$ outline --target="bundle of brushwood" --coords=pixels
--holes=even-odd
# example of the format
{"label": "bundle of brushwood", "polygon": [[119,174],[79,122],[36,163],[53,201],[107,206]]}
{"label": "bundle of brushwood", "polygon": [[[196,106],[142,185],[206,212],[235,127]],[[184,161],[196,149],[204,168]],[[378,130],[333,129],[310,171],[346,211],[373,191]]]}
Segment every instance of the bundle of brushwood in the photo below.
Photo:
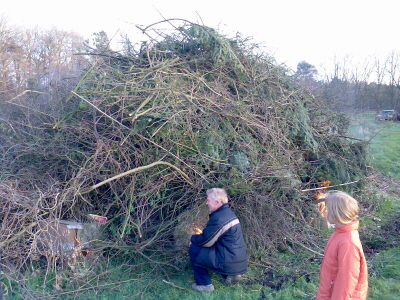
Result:
{"label": "bundle of brushwood", "polygon": [[[222,187],[227,189],[232,207],[241,221],[251,261],[272,254],[277,250],[310,251],[316,255],[321,254],[323,242],[312,222],[318,214],[310,195],[301,191],[317,186],[319,182],[329,180],[333,185],[360,180],[365,174],[365,143],[345,137],[348,124],[343,116],[328,110],[323,101],[293,79],[288,69],[239,36],[233,39],[225,37],[212,28],[180,20],[165,20],[140,30],[149,37],[136,51],[127,46],[125,52],[116,52],[103,44],[85,54],[91,64],[72,93],[61,102],[57,115],[49,117],[37,112],[36,123],[44,120],[41,129],[31,127],[36,137],[21,133],[19,144],[31,146],[10,149],[14,174],[20,182],[26,178],[17,165],[35,170],[35,180],[45,184],[45,178],[52,178],[58,191],[49,196],[31,193],[41,199],[40,206],[18,205],[16,198],[10,206],[2,205],[0,218],[20,227],[14,229],[19,232],[34,222],[40,222],[48,217],[58,217],[65,220],[82,221],[89,212],[107,217],[101,245],[112,253],[119,250],[131,257],[139,257],[160,267],[173,266],[176,258],[176,227],[189,232],[194,220],[190,210],[201,206],[205,201],[205,190],[212,187]],[[37,217],[22,218],[16,223],[4,218],[7,208]],[[22,244],[20,238],[4,242],[4,248]],[[165,32],[158,27],[173,24],[174,31]],[[33,234],[33,226],[20,236],[28,240],[26,234]],[[31,171],[28,187],[35,192]],[[12,201],[1,193],[2,201]],[[18,130],[23,125],[14,124],[14,130]],[[36,117],[31,110],[30,119]]]}

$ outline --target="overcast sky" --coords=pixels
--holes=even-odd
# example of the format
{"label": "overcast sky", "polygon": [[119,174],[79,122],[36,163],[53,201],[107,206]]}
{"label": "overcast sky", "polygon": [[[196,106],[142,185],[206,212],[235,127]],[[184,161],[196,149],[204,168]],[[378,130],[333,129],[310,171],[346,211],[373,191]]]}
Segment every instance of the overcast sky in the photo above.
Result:
{"label": "overcast sky", "polygon": [[400,51],[400,42],[398,30],[400,28],[397,1],[393,0],[370,1],[366,0],[268,0],[264,1],[247,0],[243,1],[211,0],[192,1],[188,0],[115,0],[110,1],[76,0],[63,1],[45,0],[1,0],[0,13],[7,18],[9,25],[16,25],[28,28],[36,26],[44,29],[54,27],[61,30],[75,31],[88,38],[95,32],[103,30],[111,37],[122,32],[140,39],[135,24],[146,26],[166,18],[181,18],[195,22],[202,22],[206,25],[218,29],[223,33],[232,36],[238,31],[245,36],[252,36],[255,42],[261,43],[267,47],[268,52],[274,56],[278,63],[284,63],[294,70],[300,61],[304,60],[314,65],[319,69],[321,65],[327,66],[335,56],[349,55],[350,57],[361,58],[371,55],[386,55],[392,51]]}

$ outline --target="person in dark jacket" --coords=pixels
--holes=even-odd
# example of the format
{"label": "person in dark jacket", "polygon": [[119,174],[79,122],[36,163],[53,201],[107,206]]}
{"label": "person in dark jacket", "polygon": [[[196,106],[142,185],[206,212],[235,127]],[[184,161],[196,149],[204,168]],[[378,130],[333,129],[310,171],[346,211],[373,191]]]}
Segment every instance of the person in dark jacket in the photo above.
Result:
{"label": "person in dark jacket", "polygon": [[202,233],[191,236],[189,252],[196,282],[192,285],[192,289],[201,292],[213,292],[214,290],[208,270],[213,271],[222,275],[224,284],[232,284],[241,280],[241,275],[247,271],[247,263],[246,248],[239,220],[229,206],[227,192],[223,189],[217,188],[213,188],[207,191],[207,203],[210,213],[209,220],[202,232]]}

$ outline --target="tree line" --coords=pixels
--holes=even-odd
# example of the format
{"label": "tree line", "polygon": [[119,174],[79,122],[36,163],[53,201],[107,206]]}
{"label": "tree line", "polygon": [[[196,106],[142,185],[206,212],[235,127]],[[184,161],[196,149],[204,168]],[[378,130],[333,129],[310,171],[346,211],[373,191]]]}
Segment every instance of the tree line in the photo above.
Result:
{"label": "tree line", "polygon": [[26,90],[33,90],[43,92],[48,92],[52,89],[57,89],[62,90],[62,86],[66,86],[70,82],[77,78],[79,71],[83,69],[84,58],[74,55],[79,49],[83,47],[83,38],[76,33],[61,31],[56,29],[48,30],[44,30],[39,28],[29,29],[23,29],[13,26],[9,26],[4,18],[0,18],[0,84],[1,98],[5,99],[11,97],[15,96]]}
{"label": "tree line", "polygon": [[307,62],[303,61],[298,64],[295,76],[298,80],[308,85],[318,95],[330,104],[332,108],[347,112],[356,111],[366,111],[386,109],[400,109],[400,51],[392,51],[385,57],[371,56],[363,62],[357,62],[350,57],[335,58],[331,66],[319,73],[315,67]]}

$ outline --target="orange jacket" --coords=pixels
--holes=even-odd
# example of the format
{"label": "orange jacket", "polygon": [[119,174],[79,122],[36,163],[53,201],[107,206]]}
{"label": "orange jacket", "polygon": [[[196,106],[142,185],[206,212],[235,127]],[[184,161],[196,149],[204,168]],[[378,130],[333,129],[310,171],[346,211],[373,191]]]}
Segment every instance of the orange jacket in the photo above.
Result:
{"label": "orange jacket", "polygon": [[367,266],[358,231],[359,221],[354,221],[351,223],[340,226],[337,226],[330,238],[325,249],[320,271],[320,283],[316,297],[316,300],[364,300],[367,298],[368,286],[368,281]]}

